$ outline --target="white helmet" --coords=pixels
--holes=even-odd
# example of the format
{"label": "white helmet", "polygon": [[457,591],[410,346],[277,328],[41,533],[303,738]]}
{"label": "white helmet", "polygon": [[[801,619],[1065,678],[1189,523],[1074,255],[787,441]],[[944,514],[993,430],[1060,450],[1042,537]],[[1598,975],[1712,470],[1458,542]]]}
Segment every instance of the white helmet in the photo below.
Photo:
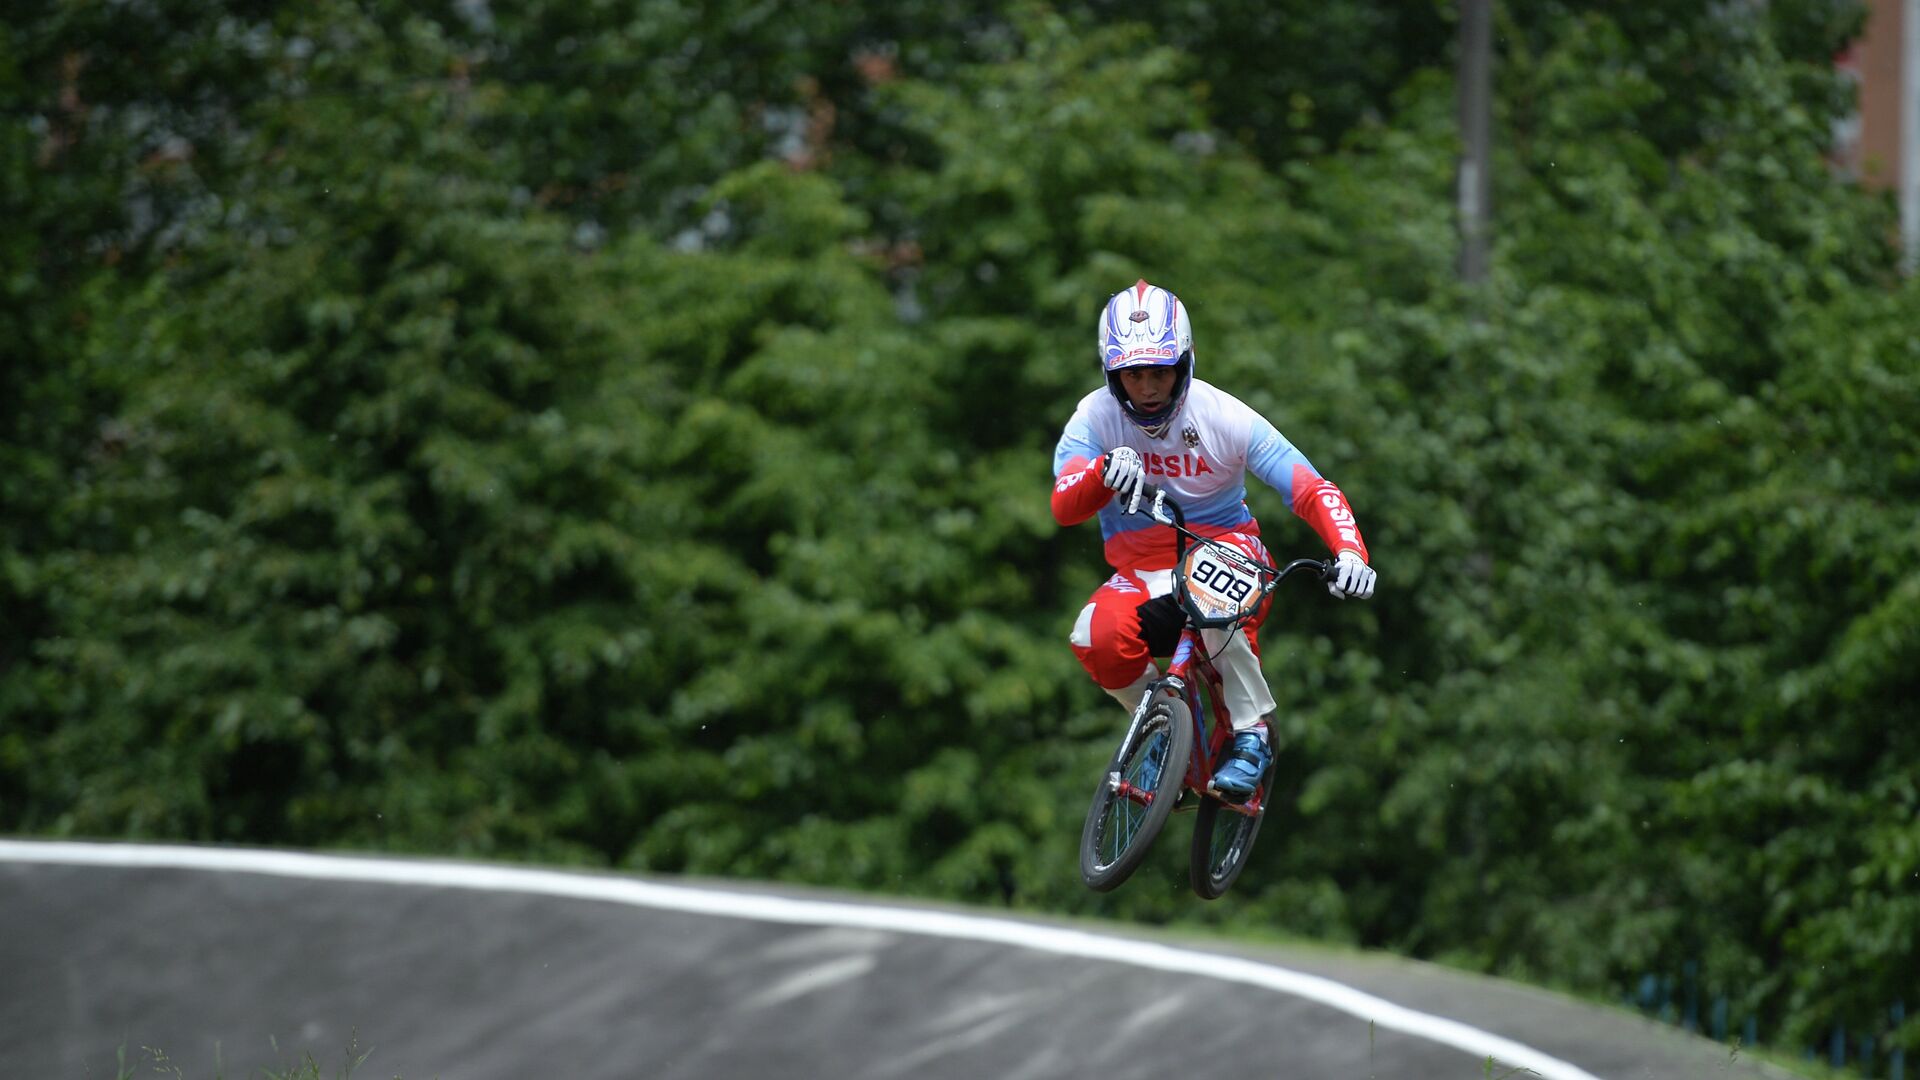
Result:
{"label": "white helmet", "polygon": [[[1155,438],[1162,435],[1182,404],[1193,375],[1193,335],[1186,307],[1176,295],[1141,279],[1132,287],[1115,294],[1107,303],[1100,320],[1099,345],[1102,368],[1109,389],[1128,418]],[[1167,404],[1149,414],[1136,410],[1120,381],[1121,370],[1141,366],[1175,366],[1178,376]]]}

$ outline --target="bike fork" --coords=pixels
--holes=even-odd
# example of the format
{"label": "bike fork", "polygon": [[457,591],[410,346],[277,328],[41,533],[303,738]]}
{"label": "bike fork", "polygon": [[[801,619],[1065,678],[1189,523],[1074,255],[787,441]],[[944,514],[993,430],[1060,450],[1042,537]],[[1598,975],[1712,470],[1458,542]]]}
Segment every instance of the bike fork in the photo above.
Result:
{"label": "bike fork", "polygon": [[1147,715],[1155,698],[1164,691],[1176,697],[1186,696],[1187,684],[1178,677],[1169,675],[1156,680],[1149,684],[1134,712],[1119,751],[1119,758],[1123,760],[1133,751]]}

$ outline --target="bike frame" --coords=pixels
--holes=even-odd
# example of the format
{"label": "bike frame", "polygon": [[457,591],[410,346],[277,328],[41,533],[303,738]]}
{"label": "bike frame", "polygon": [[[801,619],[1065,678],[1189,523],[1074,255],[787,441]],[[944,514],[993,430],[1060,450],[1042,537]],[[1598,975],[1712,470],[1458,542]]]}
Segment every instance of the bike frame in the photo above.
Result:
{"label": "bike frame", "polygon": [[[1194,728],[1194,752],[1189,756],[1184,788],[1205,796],[1213,776],[1214,762],[1234,737],[1231,720],[1225,706],[1221,678],[1207,657],[1199,632],[1190,626],[1183,630],[1166,673],[1159,680],[1160,688],[1166,688],[1170,682],[1186,701]],[[1221,801],[1227,809],[1248,816],[1258,816],[1266,793],[1262,783],[1244,803]],[[1183,799],[1175,807],[1176,813],[1196,806]],[[1199,683],[1193,678],[1196,671],[1201,676]],[[1204,682],[1204,695],[1199,687]]]}
{"label": "bike frame", "polygon": [[[1190,617],[1178,639],[1167,671],[1150,685],[1123,744],[1130,746],[1137,733],[1138,724],[1153,696],[1169,689],[1185,701],[1194,730],[1193,751],[1189,756],[1181,799],[1175,805],[1176,812],[1196,808],[1185,797],[1187,791],[1202,797],[1208,795],[1216,760],[1234,736],[1231,720],[1226,708],[1221,678],[1207,656],[1200,632]],[[1324,579],[1331,567],[1322,560],[1295,559],[1284,568],[1274,568],[1214,538],[1202,537],[1186,528],[1183,514],[1156,489],[1151,489],[1153,498],[1150,513],[1156,520],[1175,529],[1178,536],[1176,565],[1185,558],[1188,543],[1231,549],[1237,558],[1259,567],[1270,575],[1252,612],[1271,602],[1271,594],[1281,581],[1294,572],[1313,569]],[[1267,793],[1263,783],[1243,803],[1220,799],[1223,807],[1247,817],[1259,816]],[[1121,781],[1118,794],[1140,805],[1150,805],[1154,795]],[[1252,614],[1226,628],[1229,633],[1240,630]]]}

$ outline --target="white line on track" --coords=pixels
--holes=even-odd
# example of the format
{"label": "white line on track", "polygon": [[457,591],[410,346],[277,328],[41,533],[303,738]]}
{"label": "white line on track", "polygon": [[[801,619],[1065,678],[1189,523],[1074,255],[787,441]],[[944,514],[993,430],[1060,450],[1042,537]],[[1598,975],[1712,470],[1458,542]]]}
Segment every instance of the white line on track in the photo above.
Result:
{"label": "white line on track", "polygon": [[182,846],[0,840],[0,862],[176,869],[552,896],[773,923],[856,928],[993,943],[1041,952],[1204,976],[1299,997],[1396,1031],[1533,1071],[1545,1080],[1600,1080],[1589,1072],[1523,1044],[1456,1021],[1412,1010],[1325,978],[1259,962],[1063,928],[929,910],[812,900],[665,884],[613,876],[484,865]]}

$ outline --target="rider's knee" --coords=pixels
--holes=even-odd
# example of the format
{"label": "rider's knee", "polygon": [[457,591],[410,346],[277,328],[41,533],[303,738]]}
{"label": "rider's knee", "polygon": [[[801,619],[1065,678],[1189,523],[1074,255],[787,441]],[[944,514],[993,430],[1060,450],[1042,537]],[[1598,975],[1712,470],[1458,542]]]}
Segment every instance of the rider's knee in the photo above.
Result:
{"label": "rider's knee", "polygon": [[1104,689],[1119,689],[1132,684],[1140,675],[1149,658],[1145,643],[1139,640],[1138,635],[1116,625],[1113,619],[1105,617],[1096,604],[1089,604],[1081,614],[1070,640],[1074,653],[1093,680]]}
{"label": "rider's knee", "polygon": [[1133,652],[1123,652],[1116,650],[1076,649],[1082,664],[1094,681],[1104,689],[1115,690],[1128,686],[1138,679],[1149,660],[1144,649]]}

